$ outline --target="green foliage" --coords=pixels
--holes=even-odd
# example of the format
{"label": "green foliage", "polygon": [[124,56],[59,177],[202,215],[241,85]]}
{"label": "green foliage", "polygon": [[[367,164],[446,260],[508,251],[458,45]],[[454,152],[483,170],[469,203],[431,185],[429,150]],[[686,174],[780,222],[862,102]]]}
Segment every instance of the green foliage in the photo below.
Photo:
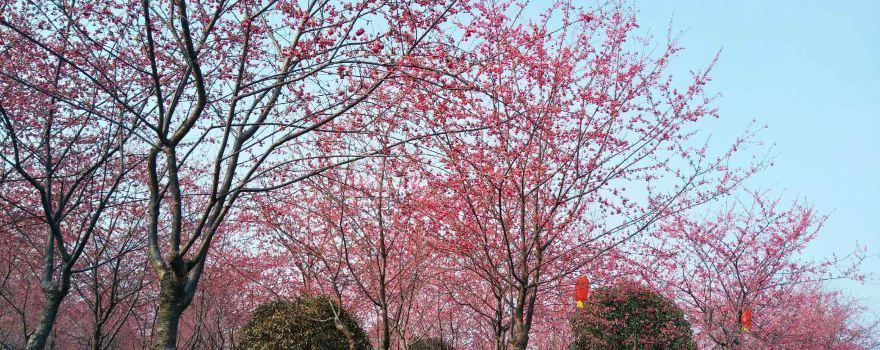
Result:
{"label": "green foliage", "polygon": [[625,283],[616,286],[597,289],[590,298],[583,309],[579,309],[571,321],[574,340],[569,350],[618,349],[640,349],[644,350],[677,349],[697,349],[692,337],[691,327],[684,314],[676,305],[656,292],[635,283]]}
{"label": "green foliage", "polygon": [[447,342],[441,339],[437,338],[422,338],[413,342],[408,346],[409,350],[454,350],[453,346]]}
{"label": "green foliage", "polygon": [[[242,330],[239,336],[239,348],[251,350],[332,350],[349,349],[350,340],[357,350],[370,349],[370,343],[364,331],[353,317],[331,299],[323,296],[316,297],[300,297],[293,300],[282,300],[265,303],[256,309],[252,318]],[[350,336],[346,335],[340,328],[347,330]]]}

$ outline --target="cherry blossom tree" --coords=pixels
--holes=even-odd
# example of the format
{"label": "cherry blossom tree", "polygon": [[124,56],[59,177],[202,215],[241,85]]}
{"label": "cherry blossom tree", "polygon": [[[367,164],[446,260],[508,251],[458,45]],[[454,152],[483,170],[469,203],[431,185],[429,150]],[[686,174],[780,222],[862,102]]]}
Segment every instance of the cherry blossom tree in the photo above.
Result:
{"label": "cherry blossom tree", "polygon": [[[141,127],[134,129],[145,144],[146,166],[139,174],[148,186],[147,249],[159,282],[158,317],[154,336],[156,348],[176,348],[179,318],[194,298],[214,238],[241,196],[288,186],[329,168],[314,166],[314,159],[333,159],[342,164],[379,150],[363,149],[359,154],[333,155],[319,152],[315,134],[346,132],[335,128],[334,122],[396,76],[407,59],[420,56],[425,42],[454,9],[455,1],[357,1],[334,4],[327,1],[225,1],[209,3],[181,1],[127,1],[79,4],[67,0],[44,5],[21,1],[4,5],[4,16],[0,21],[5,36],[32,48],[35,57],[42,57],[78,74],[83,87],[110,97],[125,118],[136,119]],[[64,42],[79,43],[77,50],[63,50]],[[130,83],[137,95],[119,89]],[[66,101],[73,92],[58,93]]]}
{"label": "cherry blossom tree", "polygon": [[107,72],[112,64],[103,61],[79,70],[69,64],[69,59],[92,59],[86,52],[88,44],[75,39],[79,30],[74,20],[62,17],[46,18],[40,11],[21,4],[4,4],[0,50],[0,137],[2,172],[0,186],[0,201],[11,214],[3,225],[9,242],[20,241],[23,247],[17,254],[30,260],[28,268],[39,274],[39,285],[43,294],[39,319],[25,328],[28,349],[42,349],[49,337],[62,303],[71,290],[71,280],[75,273],[92,270],[108,261],[85,259],[96,235],[110,231],[119,205],[128,200],[121,191],[129,192],[128,174],[143,160],[129,144],[141,124],[125,112],[118,95],[140,92],[137,87],[121,82],[114,89],[115,96],[89,85],[88,78]]}
{"label": "cherry blossom tree", "polygon": [[779,311],[781,315],[776,316],[772,328],[768,330],[766,338],[759,344],[773,342],[778,346],[789,348],[816,349],[873,349],[880,346],[880,320],[864,305],[838,291],[829,291],[820,286],[808,284],[800,286],[799,291],[793,292],[793,299],[803,302]]}
{"label": "cherry blossom tree", "polygon": [[74,323],[74,329],[67,332],[81,348],[102,349],[111,348],[115,346],[133,346],[138,338],[134,329],[138,327],[132,316],[137,313],[148,313],[155,301],[151,292],[151,279],[144,249],[146,241],[142,226],[143,214],[139,207],[126,206],[121,209],[132,211],[125,213],[114,213],[114,220],[105,231],[96,232],[82,259],[89,268],[74,276],[72,288],[77,298],[66,305],[65,315],[81,321]]}
{"label": "cherry blossom tree", "polygon": [[[819,232],[825,218],[798,201],[788,208],[758,192],[750,204],[723,205],[716,215],[699,216],[708,203],[722,203],[765,163],[738,158],[755,136],[748,130],[727,148],[709,148],[703,120],[718,116],[706,87],[714,61],[686,77],[670,75],[670,63],[681,49],[672,35],[665,42],[639,35],[636,11],[614,0],[583,9],[574,1],[535,2],[460,0],[228,0],[52,1],[0,0],[0,239],[0,335],[6,347],[230,348],[255,305],[275,299],[326,295],[361,320],[378,349],[404,349],[421,339],[439,339],[458,348],[493,349],[564,348],[570,344],[571,291],[576,276],[587,275],[598,286],[636,277],[684,307],[703,347],[871,348],[876,324],[860,319],[864,308],[822,284],[829,278],[856,278],[859,254],[851,260],[801,261],[798,255]],[[748,309],[755,323],[746,334],[739,319]],[[536,5],[548,6],[533,17],[528,15]],[[352,331],[336,321],[341,333]]]}
{"label": "cherry blossom tree", "polygon": [[[816,261],[803,260],[800,254],[819,232],[826,218],[804,203],[798,201],[786,207],[780,198],[773,199],[764,192],[751,192],[748,201],[736,201],[721,208],[716,215],[698,216],[694,213],[669,217],[658,229],[666,239],[655,248],[656,258],[642,261],[651,282],[666,287],[689,313],[696,329],[696,336],[703,347],[732,348],[742,347],[755,348],[780,346],[784,348],[810,348],[816,344],[810,340],[819,337],[834,337],[833,332],[858,325],[827,322],[821,318],[833,319],[834,309],[848,307],[834,304],[840,298],[821,290],[822,282],[832,279],[848,278],[859,279],[858,266],[863,257],[859,252],[845,258]],[[752,315],[752,326],[744,327],[740,317],[747,309]],[[796,331],[795,325],[802,325],[803,333]],[[819,336],[816,331],[830,332]]]}
{"label": "cherry blossom tree", "polygon": [[[431,175],[431,187],[438,190],[433,218],[443,223],[435,236],[439,248],[454,255],[446,263],[453,279],[469,279],[485,285],[458,293],[474,293],[472,297],[458,296],[494,328],[494,348],[526,349],[532,327],[569,304],[549,297],[562,281],[605,258],[604,264],[613,265],[613,252],[666,216],[694,207],[726,193],[758,168],[735,169],[727,166],[734,149],[718,158],[709,158],[704,147],[692,148],[690,126],[716,114],[703,90],[708,80],[708,70],[696,73],[684,87],[676,88],[665,69],[678,47],[671,41],[655,56],[632,48],[636,23],[634,15],[619,5],[586,10],[560,3],[533,21],[519,20],[520,6],[480,4],[482,16],[463,27],[475,48],[458,59],[469,63],[461,76],[469,83],[449,96],[453,103],[416,105],[441,118],[456,118],[450,124],[475,131],[440,135],[428,141],[437,155]],[[425,95],[416,98],[428,101],[435,96]],[[747,141],[741,138],[733,148]]]}
{"label": "cherry blossom tree", "polygon": [[376,320],[374,327],[368,327],[368,333],[376,335],[377,347],[381,349],[403,348],[412,340],[408,325],[418,293],[429,274],[429,267],[435,257],[427,242],[426,213],[420,209],[421,195],[427,192],[424,181],[420,180],[417,156],[408,153],[413,147],[388,147],[396,142],[390,131],[394,124],[391,120],[369,114],[371,125],[383,132],[376,133],[380,145],[388,151],[376,156],[327,171],[310,179],[293,191],[277,191],[260,199],[255,219],[264,230],[264,238],[283,246],[294,263],[291,267],[302,277],[305,294],[325,294],[334,296],[340,305],[349,305],[351,310],[370,320]]}

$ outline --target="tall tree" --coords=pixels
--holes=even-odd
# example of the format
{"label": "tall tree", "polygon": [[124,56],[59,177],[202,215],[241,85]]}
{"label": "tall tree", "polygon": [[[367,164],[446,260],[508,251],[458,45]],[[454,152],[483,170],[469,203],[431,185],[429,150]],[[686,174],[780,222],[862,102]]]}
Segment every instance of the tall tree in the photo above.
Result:
{"label": "tall tree", "polygon": [[[151,224],[150,244],[151,258],[160,278],[159,319],[156,332],[157,347],[174,348],[179,316],[192,300],[214,235],[239,198],[246,193],[269,191],[300,181],[335,165],[351,161],[359,155],[337,155],[321,153],[312,134],[347,132],[336,128],[336,121],[394,76],[402,57],[416,55],[423,40],[447,14],[451,5],[427,3],[423,6],[393,2],[357,2],[338,7],[326,2],[312,1],[302,4],[266,2],[223,4],[213,9],[178,1],[167,13],[159,7],[144,6],[150,62],[158,61],[163,33],[181,36],[175,46],[186,60],[185,69],[161,74],[152,62],[158,110],[157,136],[148,157]],[[179,31],[156,33],[152,30],[153,17],[179,21]],[[171,96],[163,96],[160,75],[178,76],[179,83]],[[397,25],[386,31],[365,31],[372,21],[393,21]],[[206,194],[190,203],[183,198],[183,193],[199,191]],[[339,159],[336,163],[320,167],[312,166],[314,159]],[[215,154],[203,162],[194,157],[187,168],[186,155],[195,153],[200,156]],[[210,14],[201,21],[190,21],[189,12]],[[163,217],[170,222],[170,229],[160,238]],[[159,242],[163,237],[167,247],[163,255]],[[375,151],[368,148],[359,154],[366,154]],[[206,52],[203,60],[198,53]],[[197,181],[184,180],[190,176]],[[177,112],[180,106],[186,113]]]}
{"label": "tall tree", "polygon": [[[148,252],[160,287],[158,314],[154,338],[156,348],[176,348],[179,318],[193,300],[213,239],[239,199],[249,193],[269,191],[298,182],[337,164],[347,162],[377,150],[363,149],[360,155],[320,153],[316,135],[351,131],[337,129],[335,122],[389,81],[393,81],[408,61],[423,54],[426,41],[451,12],[456,1],[357,1],[335,4],[328,1],[222,1],[215,3],[183,1],[118,1],[78,4],[74,0],[42,4],[22,1],[9,4],[0,23],[6,35],[34,47],[34,55],[48,57],[85,76],[80,87],[101,91],[123,107],[120,113],[143,124],[136,132],[148,143],[146,166],[142,176],[148,187]],[[49,42],[64,30],[56,24],[70,22],[67,42],[83,43],[77,59]],[[130,80],[147,92],[128,99],[117,86]],[[95,57],[107,63],[109,69],[92,72]],[[315,166],[315,159],[333,159],[337,162],[321,167]]]}
{"label": "tall tree", "polygon": [[754,170],[727,167],[733,150],[713,160],[702,147],[693,148],[691,125],[716,114],[704,92],[709,69],[696,73],[689,82],[677,89],[665,68],[679,48],[671,41],[656,55],[634,44],[635,15],[620,6],[612,5],[586,10],[561,2],[533,21],[521,20],[516,15],[525,10],[517,5],[481,5],[483,15],[463,28],[475,48],[462,56],[470,68],[464,75],[475,88],[452,94],[453,103],[430,103],[433,96],[423,94],[421,108],[444,118],[456,118],[451,124],[474,131],[441,135],[430,140],[435,155],[431,188],[438,188],[434,219],[444,223],[435,236],[439,246],[453,254],[449,273],[459,275],[465,271],[485,286],[456,293],[477,292],[473,300],[459,295],[493,326],[495,348],[527,349],[535,319],[544,320],[541,303],[553,304],[547,296],[565,279],[602,259],[613,260],[613,252],[664,217],[705,203],[726,193]]}
{"label": "tall tree", "polygon": [[[125,95],[144,91],[120,81],[111,94],[94,87],[89,79],[103,80],[103,74],[125,74],[129,69],[114,70],[114,64],[108,61],[94,62],[86,66],[73,66],[71,62],[108,58],[104,53],[89,53],[91,44],[76,39],[82,28],[72,19],[32,6],[4,3],[0,26],[0,116],[0,161],[3,165],[0,186],[0,199],[5,209],[12,212],[11,220],[3,223],[4,230],[16,236],[5,239],[26,241],[27,250],[18,253],[40,261],[39,284],[43,294],[40,316],[33,329],[27,329],[27,349],[40,349],[44,347],[52,329],[61,304],[70,291],[72,274],[94,268],[104,262],[90,260],[87,267],[80,262],[98,231],[106,231],[119,204],[128,200],[119,190],[128,188],[127,175],[142,162],[130,144],[140,124],[136,119],[126,113],[123,101]],[[131,108],[141,108],[144,104],[130,103]]]}

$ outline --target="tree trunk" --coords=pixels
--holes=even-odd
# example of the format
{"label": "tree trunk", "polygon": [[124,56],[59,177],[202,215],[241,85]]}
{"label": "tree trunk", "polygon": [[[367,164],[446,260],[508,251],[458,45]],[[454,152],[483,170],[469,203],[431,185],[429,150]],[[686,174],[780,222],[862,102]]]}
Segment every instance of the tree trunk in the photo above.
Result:
{"label": "tree trunk", "polygon": [[59,307],[66,293],[55,290],[46,291],[46,296],[37,328],[28,338],[25,349],[32,350],[41,350],[44,348],[55,322]]}
{"label": "tree trunk", "polygon": [[528,295],[529,291],[527,285],[529,279],[522,278],[527,282],[520,286],[515,306],[512,312],[512,332],[511,345],[513,349],[521,350],[525,350],[528,344],[529,338],[530,325],[528,320],[526,314],[530,305],[527,304]]}
{"label": "tree trunk", "polygon": [[96,327],[93,331],[92,350],[99,350],[101,349],[102,341],[102,335],[100,327]]}
{"label": "tree trunk", "polygon": [[493,293],[495,298],[496,306],[494,317],[492,321],[494,334],[494,350],[504,350],[507,343],[505,334],[509,329],[509,325],[504,325],[504,310],[505,306],[503,298],[501,288],[496,285],[493,285]]}
{"label": "tree trunk", "polygon": [[187,305],[186,299],[183,292],[182,283],[176,283],[173,272],[168,271],[164,273],[167,277],[162,279],[159,297],[158,315],[156,321],[153,343],[153,350],[174,350],[176,347],[178,328],[180,318]]}
{"label": "tree trunk", "polygon": [[[383,303],[381,312],[382,316],[382,331],[379,350],[390,350],[390,322],[388,314],[387,304],[382,297]],[[380,286],[381,289],[385,289],[383,288]]]}
{"label": "tree trunk", "polygon": [[358,350],[357,343],[353,333],[348,327],[344,325],[338,317],[334,317],[334,324],[337,329],[338,330],[343,333],[347,340],[349,348],[349,350]]}
{"label": "tree trunk", "polygon": [[514,349],[521,350],[525,350],[527,346],[529,340],[529,336],[528,332],[522,324],[518,322],[515,332],[512,343]]}

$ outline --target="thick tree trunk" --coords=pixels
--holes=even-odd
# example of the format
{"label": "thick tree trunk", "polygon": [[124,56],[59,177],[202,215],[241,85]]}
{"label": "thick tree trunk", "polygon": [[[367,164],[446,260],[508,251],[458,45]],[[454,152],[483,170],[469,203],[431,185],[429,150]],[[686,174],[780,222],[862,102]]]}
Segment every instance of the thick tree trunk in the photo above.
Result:
{"label": "thick tree trunk", "polygon": [[524,311],[525,291],[520,290],[519,294],[512,312],[512,332],[510,342],[511,348],[518,350],[525,350],[528,342],[528,334],[524,320]]}
{"label": "thick tree trunk", "polygon": [[530,314],[534,304],[529,302],[530,291],[527,284],[529,280],[523,277],[525,283],[519,287],[517,298],[512,314],[513,327],[512,328],[513,332],[511,340],[511,348],[519,350],[524,350],[528,347],[530,327],[530,320],[527,314]]}
{"label": "thick tree trunk", "polygon": [[522,324],[518,322],[515,332],[514,337],[512,340],[512,348],[519,350],[525,350],[527,347],[529,339],[529,335],[528,332]]}
{"label": "thick tree trunk", "polygon": [[102,335],[101,331],[99,327],[95,327],[93,331],[92,350],[99,350],[103,347],[101,347],[102,343]]}
{"label": "thick tree trunk", "polygon": [[26,344],[25,349],[32,350],[42,350],[45,346],[55,322],[60,305],[66,293],[55,290],[49,290],[46,295],[38,325],[34,333],[29,336]]}
{"label": "thick tree trunk", "polygon": [[161,285],[159,297],[158,315],[156,321],[153,343],[153,350],[171,350],[176,349],[177,336],[180,317],[188,304],[183,291],[182,284],[176,282],[172,272],[169,271],[165,273],[166,277],[161,280]]}
{"label": "thick tree trunk", "polygon": [[176,345],[179,321],[184,308],[180,306],[178,300],[167,299],[161,296],[164,292],[160,292],[160,300],[154,335],[154,344],[153,349],[160,350],[171,350],[176,349]]}

